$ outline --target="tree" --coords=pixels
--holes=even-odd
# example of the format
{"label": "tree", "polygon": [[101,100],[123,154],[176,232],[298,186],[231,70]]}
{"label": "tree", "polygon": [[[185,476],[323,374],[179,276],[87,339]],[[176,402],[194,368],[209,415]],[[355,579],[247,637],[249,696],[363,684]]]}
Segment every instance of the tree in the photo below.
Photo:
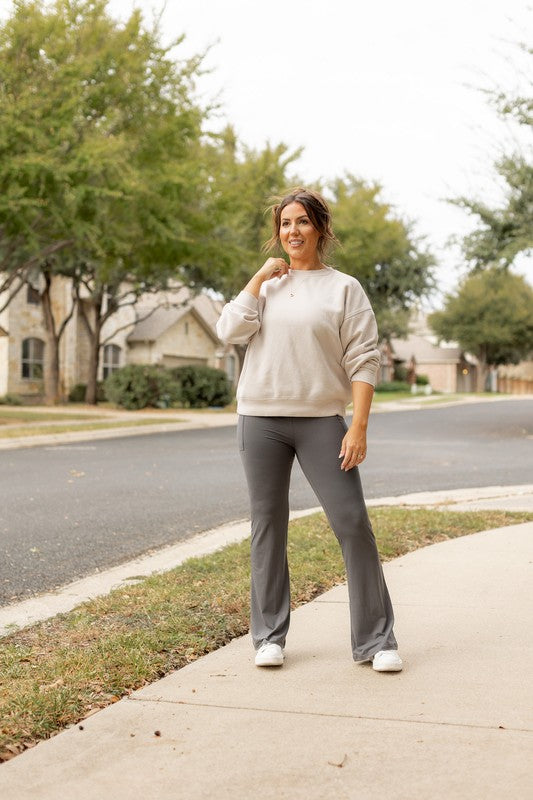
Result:
{"label": "tree", "polygon": [[[485,90],[491,104],[494,105],[498,113],[503,117],[512,119],[521,125],[525,125],[531,127],[533,123],[533,99],[530,94],[524,93],[520,90],[514,93],[510,93],[500,88],[501,89],[491,89]],[[523,42],[515,42],[516,48],[525,56],[524,62],[528,61],[533,55],[533,47],[529,46]],[[526,80],[530,91],[533,84],[530,70],[526,64]],[[516,75],[519,71],[518,69],[514,69]]]}
{"label": "tree", "polygon": [[429,294],[435,286],[433,269],[435,264],[434,258],[424,246],[422,240],[413,234],[412,225],[406,223],[394,214],[391,206],[379,200],[381,188],[377,183],[370,184],[348,174],[343,178],[336,179],[330,187],[333,196],[332,209],[335,231],[342,244],[335,254],[335,262],[344,271],[360,280],[372,303],[382,338],[406,335],[410,310],[417,300]]}
{"label": "tree", "polygon": [[[285,144],[272,145],[268,142],[262,150],[250,148],[240,142],[234,128],[228,125],[220,134],[211,136],[204,144],[202,158],[202,179],[207,188],[201,197],[201,211],[198,215],[204,225],[202,232],[197,228],[196,259],[189,259],[180,265],[179,276],[190,287],[208,287],[222,294],[226,302],[237,294],[266,259],[261,250],[263,243],[271,236],[271,220],[266,208],[269,198],[280,193],[292,182],[297,183],[297,179],[288,175],[288,168],[300,155],[301,149],[290,152]],[[246,350],[246,345],[234,345],[242,367]]]}
{"label": "tree", "polygon": [[269,198],[282,192],[289,183],[288,168],[300,155],[301,148],[290,153],[286,144],[272,145],[268,142],[263,149],[255,150],[240,142],[234,128],[229,125],[220,134],[211,136],[203,150],[203,179],[209,190],[203,195],[205,228],[201,241],[203,248],[200,252],[202,263],[189,263],[182,265],[181,273],[185,279],[211,288],[219,292],[228,300],[236,294],[265,259],[261,252],[262,244],[271,236],[271,221],[266,207]]}
{"label": "tree", "polygon": [[488,368],[499,364],[516,363],[530,354],[533,348],[533,289],[523,277],[491,266],[483,271],[472,274],[464,279],[457,293],[447,295],[445,309],[433,313],[428,318],[429,323],[437,335],[443,339],[457,341],[462,348],[476,356],[479,363],[477,381],[477,391],[483,391],[486,383]]}
{"label": "tree", "polygon": [[[58,400],[58,343],[71,309],[61,321],[47,303],[49,285],[58,274],[72,279],[77,302],[91,341],[91,373],[87,400],[94,402],[102,323],[124,303],[150,290],[159,290],[176,272],[176,264],[195,257],[194,233],[202,187],[199,178],[201,124],[208,112],[193,101],[194,77],[199,73],[201,56],[177,63],[172,53],[183,37],[163,48],[157,20],[151,30],[145,29],[138,9],[121,25],[107,13],[108,0],[57,0],[50,6],[40,0],[18,0],[12,15],[0,30],[0,259],[9,300],[25,281],[39,279],[48,341],[45,370],[47,402]],[[80,287],[84,287],[85,305],[80,304]],[[120,287],[128,280],[127,294]]]}
{"label": "tree", "polygon": [[[531,145],[521,152],[507,153],[495,162],[495,172],[503,180],[504,198],[500,207],[493,208],[480,200],[463,196],[449,200],[477,218],[478,227],[463,239],[463,253],[474,270],[483,269],[488,266],[498,266],[503,269],[509,268],[519,254],[529,254],[533,246],[533,165],[531,161]],[[502,90],[484,89],[485,93],[500,116],[507,121],[517,123],[521,129],[531,134],[533,119],[533,98],[525,94],[510,94]],[[530,60],[533,49],[523,45],[518,46]],[[531,77],[527,82],[531,90]]]}
{"label": "tree", "polygon": [[478,218],[479,226],[463,238],[463,250],[465,257],[475,271],[490,265],[495,265],[505,269],[512,265],[518,255],[530,253],[533,243],[533,166],[520,156],[502,158],[495,166],[496,171],[504,181],[506,188],[504,204],[499,208],[492,208],[481,201],[460,197],[452,202]]}

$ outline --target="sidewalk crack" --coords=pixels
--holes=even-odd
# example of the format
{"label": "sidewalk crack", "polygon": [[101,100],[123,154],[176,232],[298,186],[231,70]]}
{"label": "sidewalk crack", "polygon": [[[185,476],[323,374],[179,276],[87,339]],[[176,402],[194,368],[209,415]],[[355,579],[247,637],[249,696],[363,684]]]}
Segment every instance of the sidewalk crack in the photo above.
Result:
{"label": "sidewalk crack", "polygon": [[136,702],[159,703],[174,705],[183,705],[191,707],[197,707],[260,712],[265,713],[275,713],[293,715],[325,717],[331,718],[360,719],[385,722],[386,721],[427,725],[437,725],[455,728],[463,728],[485,730],[499,730],[516,732],[533,733],[533,729],[508,726],[487,725],[471,723],[449,722],[434,720],[425,720],[396,717],[382,717],[362,714],[336,713],[311,711],[291,710],[263,707],[194,702],[183,700],[170,700],[166,698],[147,698],[130,696],[124,699]]}

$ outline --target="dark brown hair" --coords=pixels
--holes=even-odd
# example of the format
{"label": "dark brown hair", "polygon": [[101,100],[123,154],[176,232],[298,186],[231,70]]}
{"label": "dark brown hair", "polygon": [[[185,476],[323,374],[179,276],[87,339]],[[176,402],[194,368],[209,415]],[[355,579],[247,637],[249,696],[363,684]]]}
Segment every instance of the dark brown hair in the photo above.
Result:
{"label": "dark brown hair", "polygon": [[264,244],[262,251],[267,252],[277,246],[282,247],[279,234],[281,223],[281,217],[283,209],[292,202],[297,202],[303,205],[308,216],[313,226],[320,234],[317,246],[318,253],[321,259],[330,246],[340,244],[332,230],[331,213],[326,200],[316,191],[300,187],[294,187],[281,197],[275,199],[273,205],[269,206],[272,217],[273,236]]}

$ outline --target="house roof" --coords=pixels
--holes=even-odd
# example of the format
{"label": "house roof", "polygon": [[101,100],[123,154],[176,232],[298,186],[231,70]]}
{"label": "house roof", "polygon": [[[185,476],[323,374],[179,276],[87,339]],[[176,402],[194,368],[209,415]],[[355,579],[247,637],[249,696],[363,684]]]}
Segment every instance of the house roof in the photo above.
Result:
{"label": "house roof", "polygon": [[195,308],[201,313],[204,318],[212,327],[214,332],[217,331],[215,327],[222,310],[224,303],[221,301],[211,297],[204,293],[196,295],[192,302]]}
{"label": "house roof", "polygon": [[127,337],[128,341],[154,341],[181,318],[189,312],[190,307],[186,306],[179,308],[160,306],[144,319],[142,318],[151,311],[150,309],[142,308],[137,309],[140,321],[136,322],[133,329]]}
{"label": "house roof", "polygon": [[141,318],[136,324],[126,339],[130,342],[154,342],[166,331],[181,319],[189,314],[193,315],[208,334],[215,342],[219,341],[214,328],[217,316],[214,312],[214,320],[212,324],[208,297],[206,304],[196,302],[200,298],[195,298],[191,301],[179,307],[160,306],[143,320],[142,317],[149,313],[149,308],[139,309],[138,313]]}
{"label": "house roof", "polygon": [[392,349],[395,357],[402,361],[409,362],[413,356],[417,363],[458,363],[461,359],[462,349],[458,346],[438,346],[427,339],[421,336],[414,334],[410,334],[406,339],[392,339],[391,342]]}

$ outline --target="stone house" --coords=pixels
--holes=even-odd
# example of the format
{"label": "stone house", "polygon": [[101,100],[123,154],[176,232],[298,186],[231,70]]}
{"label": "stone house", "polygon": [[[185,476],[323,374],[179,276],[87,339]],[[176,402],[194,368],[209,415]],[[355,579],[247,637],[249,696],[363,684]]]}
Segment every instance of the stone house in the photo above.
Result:
{"label": "stone house", "polygon": [[[235,347],[219,342],[215,326],[224,303],[207,290],[195,296],[186,288],[177,283],[170,291],[144,295],[136,304],[123,307],[104,324],[98,379],[102,380],[113,371],[127,364],[161,364],[168,366],[203,364],[224,370],[235,388],[239,378],[239,358]],[[26,402],[39,402],[43,395],[43,366],[46,338],[39,296],[34,288],[25,286],[0,315],[0,397],[8,393],[20,395]],[[414,358],[417,374],[427,376],[434,390],[444,392],[461,392],[476,391],[476,359],[465,353],[454,343],[439,343],[427,325],[424,313],[420,310],[413,314],[408,337],[380,343],[382,358],[378,381],[392,381],[395,364],[408,365]],[[65,398],[76,384],[88,382],[89,340],[79,309],[75,308],[60,343],[60,389]],[[499,391],[533,391],[532,361],[515,367],[499,367],[497,387]],[[69,279],[57,277],[52,286],[52,306],[56,320],[61,321],[72,307],[72,291]]]}
{"label": "stone house", "polygon": [[[215,325],[224,303],[206,291],[194,296],[183,286],[178,284],[169,291],[141,297],[136,304],[123,307],[104,324],[101,340],[106,342],[101,352],[98,379],[102,380],[113,371],[127,364],[162,364],[166,366],[189,364],[202,364],[224,369],[233,383],[237,382],[239,360],[234,347],[222,345],[216,334]],[[0,315],[0,397],[6,394],[17,394],[27,402],[39,402],[43,396],[43,370],[46,336],[39,295],[36,289],[24,286]],[[60,390],[65,398],[76,384],[88,382],[89,338],[79,309],[75,308],[60,342]],[[51,295],[54,317],[59,322],[67,316],[72,306],[72,287],[69,279],[57,276],[53,283]],[[90,317],[88,304],[85,309]]]}

